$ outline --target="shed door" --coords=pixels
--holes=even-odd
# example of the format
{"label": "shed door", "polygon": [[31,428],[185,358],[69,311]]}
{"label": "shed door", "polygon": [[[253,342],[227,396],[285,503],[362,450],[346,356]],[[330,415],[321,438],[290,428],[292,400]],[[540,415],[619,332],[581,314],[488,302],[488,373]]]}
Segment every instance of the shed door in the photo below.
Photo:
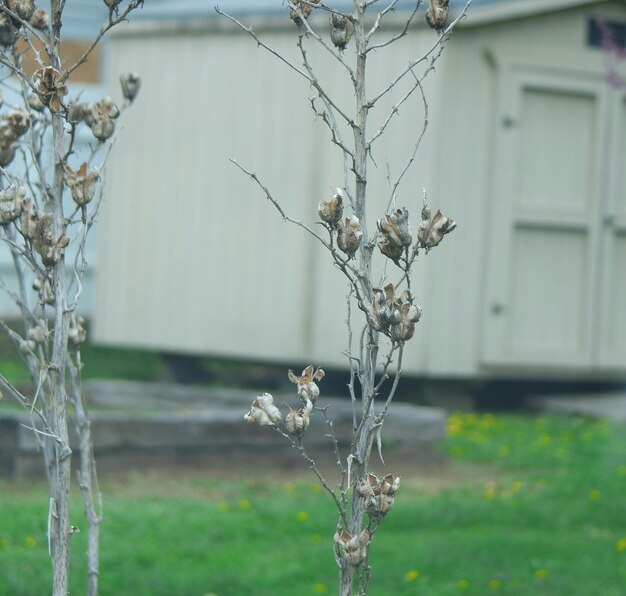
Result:
{"label": "shed door", "polygon": [[[490,230],[483,355],[484,363],[530,366],[588,367],[601,357],[598,350],[599,310],[608,291],[621,292],[623,303],[626,287],[623,277],[616,274],[626,264],[626,237],[615,216],[612,240],[605,237],[603,225],[606,206],[603,202],[611,172],[607,162],[611,115],[611,94],[600,77],[570,76],[552,72],[544,74],[518,71],[502,77],[493,166],[494,186]],[[612,252],[611,272],[601,267],[603,250]],[[622,342],[606,324],[603,342]],[[616,301],[605,301],[604,307],[619,311]],[[621,327],[626,330],[626,319],[621,309]],[[605,278],[610,273],[620,280],[611,281]],[[619,167],[620,173],[624,185],[623,167]],[[624,123],[624,109],[622,104],[622,127]]]}
{"label": "shed door", "polygon": [[602,219],[603,237],[603,281],[602,314],[599,333],[599,344],[597,364],[603,367],[614,368],[626,368],[626,362],[626,94],[613,94],[610,134],[610,165],[612,174],[607,182],[606,204]]}

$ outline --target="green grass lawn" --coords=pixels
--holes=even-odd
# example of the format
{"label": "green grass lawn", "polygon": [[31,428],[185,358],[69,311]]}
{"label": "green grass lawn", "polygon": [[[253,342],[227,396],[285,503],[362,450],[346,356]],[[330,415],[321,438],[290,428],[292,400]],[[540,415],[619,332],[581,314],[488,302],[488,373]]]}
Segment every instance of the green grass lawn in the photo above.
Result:
{"label": "green grass lawn", "polygon": [[[439,472],[447,480],[429,489],[405,475],[393,509],[372,541],[370,561],[374,571],[369,595],[478,595],[623,596],[626,592],[626,427],[581,419],[454,414],[450,419],[448,439],[441,445],[452,461]],[[331,549],[336,517],[331,503],[314,482],[301,475],[294,483],[259,474],[252,480],[225,480],[193,473],[174,478],[150,475],[104,480],[105,516],[102,539],[101,594],[114,596],[198,596],[305,595],[335,593],[337,573]],[[0,482],[0,595],[31,596],[48,594],[49,570],[45,532],[47,502],[42,484]],[[76,534],[73,551],[72,594],[85,594],[84,556],[86,533]],[[80,526],[78,498],[73,522]],[[266,460],[259,456],[260,469]]]}

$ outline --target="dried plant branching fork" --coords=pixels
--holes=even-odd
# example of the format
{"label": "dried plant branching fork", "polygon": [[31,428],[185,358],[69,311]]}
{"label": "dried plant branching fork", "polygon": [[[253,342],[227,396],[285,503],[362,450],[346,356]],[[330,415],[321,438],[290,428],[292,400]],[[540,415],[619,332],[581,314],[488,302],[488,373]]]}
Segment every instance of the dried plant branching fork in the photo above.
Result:
{"label": "dried plant branching fork", "polygon": [[[286,2],[290,17],[297,26],[297,46],[302,62],[299,66],[261,39],[254,30],[216,7],[217,12],[231,21],[280,62],[309,83],[316,96],[309,99],[311,109],[328,129],[330,143],[337,147],[343,160],[343,182],[330,199],[319,202],[318,212],[325,234],[290,216],[254,172],[230,160],[258,186],[284,219],[311,234],[328,252],[333,262],[349,283],[347,330],[349,344],[346,353],[350,368],[349,392],[353,408],[353,434],[348,454],[344,458],[326,407],[316,405],[323,371],[308,365],[299,377],[289,370],[289,377],[296,385],[300,403],[283,417],[269,393],[257,397],[245,419],[272,428],[288,439],[306,460],[337,507],[338,518],[334,541],[335,558],[340,571],[339,595],[366,594],[371,574],[368,558],[371,542],[385,515],[391,510],[401,480],[391,473],[380,479],[368,471],[371,451],[375,443],[381,451],[381,431],[401,376],[404,345],[412,338],[421,314],[411,291],[411,269],[418,255],[438,245],[457,225],[438,210],[434,215],[424,200],[416,237],[412,233],[407,208],[396,208],[398,188],[415,159],[427,126],[428,107],[423,87],[424,80],[433,70],[454,27],[464,18],[470,1],[452,22],[448,17],[448,0],[428,0],[424,20],[437,33],[429,50],[418,56],[408,56],[407,62],[379,91],[370,96],[366,93],[367,59],[373,50],[383,51],[407,35],[423,2],[417,0],[395,33],[385,36],[381,26],[397,8],[398,0],[353,0],[351,12],[344,12],[321,0],[290,0]],[[373,158],[373,148],[403,107],[416,93],[426,116],[408,158],[394,178],[388,165],[389,200],[386,213],[377,221],[375,234],[369,235],[366,219],[368,164]],[[304,437],[312,415],[321,411],[328,428],[341,479],[335,488],[326,480],[305,448]],[[311,43],[336,60],[353,86],[355,103],[349,110],[317,74],[307,48]],[[376,253],[402,272],[398,283],[374,281],[373,262]],[[397,99],[379,122],[375,133],[368,136],[368,120],[371,109],[389,95]],[[353,348],[352,309],[353,301],[365,317],[355,352]],[[328,14],[328,32],[321,33],[311,16],[315,14]],[[380,346],[387,346],[387,353],[379,360]],[[400,83],[413,80],[409,85],[400,92]],[[353,213],[345,216],[344,209],[349,207]]]}
{"label": "dried plant branching fork", "polygon": [[[78,438],[79,465],[78,479],[88,519],[88,595],[93,596],[98,592],[99,566],[99,529],[102,507],[96,476],[89,420],[81,380],[82,362],[80,348],[86,337],[85,322],[76,311],[82,292],[88,234],[96,219],[102,196],[100,176],[107,154],[103,147],[111,144],[120,110],[108,97],[91,104],[72,96],[70,75],[89,59],[99,40],[144,2],[140,0],[105,0],[109,16],[92,43],[75,62],[64,66],[61,56],[62,25],[65,0],[50,0],[48,10],[39,9],[33,0],[1,0],[0,5],[0,63],[11,75],[0,82],[4,96],[0,103],[0,243],[11,253],[16,282],[0,281],[0,287],[15,304],[22,318],[23,330],[17,330],[0,321],[0,326],[23,357],[36,390],[30,398],[0,374],[0,388],[24,406],[31,418],[31,427],[43,453],[50,490],[48,536],[52,567],[52,595],[63,596],[68,593],[71,537],[78,529],[70,523],[71,450],[68,430],[73,426]],[[140,79],[133,74],[122,77],[122,90],[128,106],[139,91]],[[78,127],[88,128],[94,140],[83,148],[76,142]],[[36,63],[34,74],[27,70],[26,54]]]}

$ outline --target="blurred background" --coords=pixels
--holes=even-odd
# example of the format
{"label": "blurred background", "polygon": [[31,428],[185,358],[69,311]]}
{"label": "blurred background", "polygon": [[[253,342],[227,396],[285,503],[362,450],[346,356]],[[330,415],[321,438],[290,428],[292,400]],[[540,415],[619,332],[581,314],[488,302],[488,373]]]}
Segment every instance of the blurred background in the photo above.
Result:
{"label": "blurred background", "polygon": [[[389,417],[382,461],[374,467],[403,474],[403,503],[388,516],[373,558],[372,594],[623,594],[626,583],[626,224],[626,3],[621,0],[475,0],[424,81],[425,104],[419,94],[404,104],[373,148],[368,180],[370,229],[386,211],[393,181],[407,164],[427,118],[428,126],[413,163],[397,190],[397,207],[407,207],[416,232],[425,191],[430,206],[457,221],[458,228],[428,255],[419,255],[412,291],[424,314],[404,356],[397,414]],[[278,404],[296,398],[286,373],[312,363],[327,370],[320,388],[336,413],[341,445],[348,446],[346,284],[321,248],[297,227],[286,224],[260,190],[229,159],[256,173],[288,215],[314,227],[319,203],[344,184],[343,162],[322,121],[311,112],[312,87],[204,0],[146,0],[144,7],[108,38],[69,90],[88,100],[106,95],[121,101],[120,74],[137,71],[142,79],[141,93],[125,115],[106,165],[103,213],[88,246],[88,272],[80,310],[90,324],[83,357],[107,513],[103,534],[102,594],[314,594],[334,591],[333,513],[303,462],[274,436],[243,423],[242,417],[257,392],[272,391]],[[28,479],[42,470],[35,441],[21,425],[18,408],[0,401],[0,578],[0,595],[46,592],[45,490]],[[220,6],[297,66],[302,64],[287,6],[277,0],[222,0]],[[423,5],[404,39],[369,56],[368,95],[377,96],[413,60],[432,49],[438,34],[424,25]],[[67,2],[64,23],[68,51],[82,52],[108,13],[85,0]],[[354,94],[338,64],[311,43],[307,54],[324,86],[349,113]],[[27,371],[4,337],[0,343],[2,374],[29,390]],[[396,85],[370,114],[370,133],[375,132],[412,83]],[[401,31],[415,2],[400,0],[379,34],[383,39]],[[335,467],[321,425],[311,433],[311,449],[331,478]],[[76,547],[75,592],[82,592],[82,553]],[[17,315],[6,296],[0,296],[0,316],[9,321]],[[10,253],[0,252],[0,275],[12,279]],[[314,13],[309,23],[324,32],[328,17]],[[379,263],[380,280],[399,276]],[[414,69],[421,75],[433,66],[428,59]],[[465,3],[450,0],[453,18]],[[352,329],[360,330],[357,308],[353,308]]]}

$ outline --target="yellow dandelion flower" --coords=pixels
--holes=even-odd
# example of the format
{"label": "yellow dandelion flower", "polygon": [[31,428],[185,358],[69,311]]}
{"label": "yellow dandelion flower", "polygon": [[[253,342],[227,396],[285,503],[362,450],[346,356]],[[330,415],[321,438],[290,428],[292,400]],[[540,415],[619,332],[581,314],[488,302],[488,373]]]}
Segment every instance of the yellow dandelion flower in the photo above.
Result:
{"label": "yellow dandelion flower", "polygon": [[217,504],[217,509],[221,512],[228,512],[230,508],[230,506],[228,502],[222,501]]}
{"label": "yellow dandelion flower", "polygon": [[602,496],[602,494],[599,490],[595,489],[593,489],[588,493],[588,497],[589,501],[593,502],[597,502],[601,500]]}
{"label": "yellow dandelion flower", "polygon": [[537,569],[534,574],[534,578],[537,580],[543,580],[547,578],[548,574],[549,573],[547,569]]}
{"label": "yellow dandelion flower", "polygon": [[466,590],[469,588],[470,584],[468,580],[464,579],[457,581],[457,587],[461,590]]}
{"label": "yellow dandelion flower", "polygon": [[414,581],[418,579],[421,573],[417,570],[413,569],[408,571],[405,575],[406,582],[407,581]]}
{"label": "yellow dandelion flower", "polygon": [[485,499],[490,500],[494,500],[497,495],[497,486],[495,482],[491,481],[486,483],[484,487],[484,491],[483,495]]}
{"label": "yellow dandelion flower", "polygon": [[500,589],[502,584],[500,580],[496,579],[491,579],[488,584],[490,589],[495,590],[496,590]]}
{"label": "yellow dandelion flower", "polygon": [[617,541],[615,546],[617,551],[620,552],[625,552],[626,550],[626,537],[623,537]]}
{"label": "yellow dandelion flower", "polygon": [[518,492],[522,489],[523,485],[523,483],[519,481],[514,481],[511,485],[511,491],[514,493]]}
{"label": "yellow dandelion flower", "polygon": [[509,455],[510,451],[510,449],[509,445],[505,444],[502,445],[498,447],[498,454],[503,457]]}
{"label": "yellow dandelion flower", "polygon": [[240,509],[246,511],[250,509],[252,505],[251,503],[252,502],[247,499],[243,499],[239,501],[238,505]]}
{"label": "yellow dandelion flower", "polygon": [[0,549],[7,547],[10,545],[10,541],[8,539],[4,538],[0,538]]}
{"label": "yellow dandelion flower", "polygon": [[325,593],[329,590],[328,589],[326,585],[322,583],[317,583],[313,585],[313,591],[316,593]]}
{"label": "yellow dandelion flower", "polygon": [[309,519],[309,515],[308,512],[304,511],[299,511],[296,515],[296,519],[301,522],[305,522]]}
{"label": "yellow dandelion flower", "polygon": [[24,542],[25,544],[28,548],[32,548],[36,547],[37,543],[36,539],[34,537],[30,536],[29,536],[27,537],[26,537]]}

